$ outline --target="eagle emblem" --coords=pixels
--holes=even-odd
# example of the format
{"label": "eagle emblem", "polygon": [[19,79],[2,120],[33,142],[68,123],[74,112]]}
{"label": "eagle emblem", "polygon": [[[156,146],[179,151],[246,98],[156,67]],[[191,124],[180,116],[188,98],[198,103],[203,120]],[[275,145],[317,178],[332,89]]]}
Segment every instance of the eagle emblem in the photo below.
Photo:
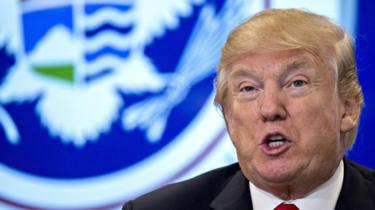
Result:
{"label": "eagle emblem", "polygon": [[[11,116],[2,105],[10,103],[23,103],[36,100],[35,110],[42,124],[52,136],[56,136],[66,143],[72,143],[78,147],[83,147],[87,142],[99,140],[102,134],[110,131],[113,122],[120,117],[124,131],[131,131],[137,129],[145,133],[145,140],[154,143],[159,141],[165,129],[170,114],[174,107],[183,101],[193,85],[213,74],[218,60],[220,49],[230,29],[246,16],[245,1],[236,0],[228,3],[217,14],[213,5],[207,4],[201,10],[191,36],[173,73],[163,73],[145,53],[145,48],[157,38],[163,36],[167,30],[172,30],[179,26],[182,18],[191,15],[194,6],[203,4],[203,0],[157,1],[138,0],[134,1],[119,1],[117,6],[102,5],[89,10],[83,1],[72,1],[72,27],[58,22],[43,32],[40,39],[30,47],[22,41],[22,28],[17,28],[21,22],[21,9],[28,13],[38,10],[32,6],[33,1],[27,2],[20,8],[11,0],[5,0],[2,7],[0,29],[3,35],[0,42],[9,54],[14,55],[17,62],[7,70],[7,73],[0,86],[0,124],[5,131],[7,140],[14,145],[21,142],[20,132]],[[131,105],[127,105],[126,95],[149,93],[151,97]]]}

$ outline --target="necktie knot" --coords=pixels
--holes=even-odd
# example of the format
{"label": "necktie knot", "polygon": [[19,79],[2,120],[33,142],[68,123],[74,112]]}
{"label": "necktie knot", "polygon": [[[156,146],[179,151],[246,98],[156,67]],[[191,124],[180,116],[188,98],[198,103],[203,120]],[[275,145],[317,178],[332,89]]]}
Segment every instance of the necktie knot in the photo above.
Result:
{"label": "necktie knot", "polygon": [[274,210],[299,210],[299,209],[296,205],[292,204],[288,204],[282,203],[281,204],[277,206]]}

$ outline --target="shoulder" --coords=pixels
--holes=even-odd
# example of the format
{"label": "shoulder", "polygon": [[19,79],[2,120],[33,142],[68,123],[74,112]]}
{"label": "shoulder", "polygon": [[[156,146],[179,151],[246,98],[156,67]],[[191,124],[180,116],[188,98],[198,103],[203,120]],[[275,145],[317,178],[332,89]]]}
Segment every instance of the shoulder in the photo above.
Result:
{"label": "shoulder", "polygon": [[231,165],[213,170],[188,180],[181,182],[168,185],[157,190],[144,195],[124,205],[123,209],[133,210],[146,210],[150,209],[155,210],[166,210],[170,209],[177,210],[203,209],[208,208],[210,203],[240,169],[238,164],[233,164]]}
{"label": "shoulder", "polygon": [[352,176],[370,188],[374,190],[375,190],[375,170],[368,168],[352,161],[348,160],[347,162],[347,166],[349,167],[347,175]]}
{"label": "shoulder", "polygon": [[341,192],[339,198],[338,207],[335,209],[375,209],[375,171],[352,161],[344,159],[345,164],[344,171],[344,180]]}

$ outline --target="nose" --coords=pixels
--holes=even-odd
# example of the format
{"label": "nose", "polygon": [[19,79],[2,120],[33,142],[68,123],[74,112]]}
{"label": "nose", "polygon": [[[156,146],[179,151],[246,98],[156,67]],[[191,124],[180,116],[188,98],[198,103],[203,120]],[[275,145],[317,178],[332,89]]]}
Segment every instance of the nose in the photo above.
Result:
{"label": "nose", "polygon": [[278,85],[270,85],[266,88],[264,88],[263,94],[259,101],[260,110],[260,114],[263,121],[267,122],[272,121],[277,121],[285,119],[285,118],[287,114],[283,100],[282,94],[280,90],[277,86]]}

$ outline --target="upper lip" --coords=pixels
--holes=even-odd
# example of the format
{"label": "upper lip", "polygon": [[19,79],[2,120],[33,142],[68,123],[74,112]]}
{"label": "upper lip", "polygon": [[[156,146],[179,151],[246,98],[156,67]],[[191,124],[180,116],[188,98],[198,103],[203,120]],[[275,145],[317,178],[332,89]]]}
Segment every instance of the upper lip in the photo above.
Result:
{"label": "upper lip", "polygon": [[265,135],[261,142],[261,144],[264,144],[268,142],[268,140],[271,136],[280,135],[284,137],[286,141],[290,141],[290,138],[282,132],[278,131],[274,132],[270,132]]}

